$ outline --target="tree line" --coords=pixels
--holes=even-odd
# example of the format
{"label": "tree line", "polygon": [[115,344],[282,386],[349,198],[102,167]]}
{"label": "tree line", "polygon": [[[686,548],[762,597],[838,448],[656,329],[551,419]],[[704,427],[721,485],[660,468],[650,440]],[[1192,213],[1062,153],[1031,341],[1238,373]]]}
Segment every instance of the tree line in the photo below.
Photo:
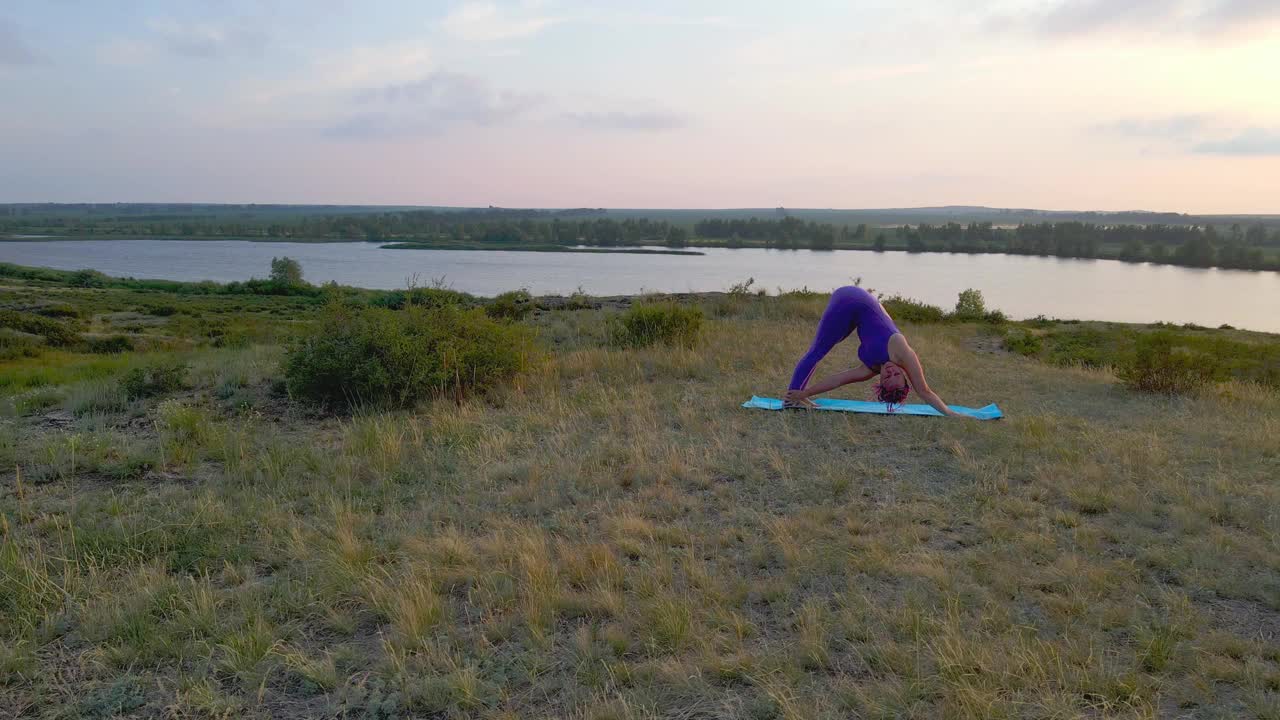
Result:
{"label": "tree line", "polygon": [[[998,227],[989,222],[904,225],[893,228],[873,228],[806,221],[790,216],[777,219],[705,219],[688,228],[664,220],[587,218],[594,210],[544,211],[491,208],[467,211],[410,211],[345,215],[314,215],[260,222],[223,219],[203,220],[193,217],[177,222],[131,218],[63,218],[49,229],[59,233],[91,236],[99,234],[171,237],[239,237],[299,240],[337,240],[493,243],[498,244],[538,243],[556,245],[628,246],[657,245],[680,248],[691,244],[819,250],[854,248],[916,252],[1002,253],[1079,258],[1103,258],[1202,267],[1280,269],[1280,233],[1261,225],[1220,227],[1187,225],[1110,225],[1074,221],[1020,224],[1014,227]],[[0,233],[31,231],[31,227],[0,219]]]}

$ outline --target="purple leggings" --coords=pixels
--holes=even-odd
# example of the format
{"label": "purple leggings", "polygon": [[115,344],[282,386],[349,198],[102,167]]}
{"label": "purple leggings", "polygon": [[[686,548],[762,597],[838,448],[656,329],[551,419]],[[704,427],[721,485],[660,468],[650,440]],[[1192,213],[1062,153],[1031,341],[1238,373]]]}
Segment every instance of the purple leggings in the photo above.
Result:
{"label": "purple leggings", "polygon": [[817,365],[835,345],[847,338],[856,328],[860,339],[858,358],[869,368],[878,369],[888,358],[888,340],[899,330],[875,297],[861,287],[845,286],[834,291],[819,323],[813,344],[795,367],[789,389],[794,390],[803,389],[808,383]]}

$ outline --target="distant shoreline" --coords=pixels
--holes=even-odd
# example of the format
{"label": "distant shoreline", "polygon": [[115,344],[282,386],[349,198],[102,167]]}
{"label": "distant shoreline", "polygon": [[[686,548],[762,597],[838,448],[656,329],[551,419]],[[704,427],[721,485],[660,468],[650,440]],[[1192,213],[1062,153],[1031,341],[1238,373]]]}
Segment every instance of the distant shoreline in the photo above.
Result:
{"label": "distant shoreline", "polygon": [[951,250],[940,248],[913,250],[899,243],[886,243],[882,248],[870,243],[837,242],[832,248],[817,249],[805,247],[785,248],[770,247],[761,242],[751,242],[731,247],[727,244],[694,237],[679,248],[638,247],[623,245],[602,246],[558,245],[543,243],[488,243],[484,241],[458,240],[401,241],[336,238],[220,236],[147,236],[59,235],[40,236],[0,235],[0,243],[36,243],[120,241],[205,242],[227,241],[256,243],[323,244],[354,244],[377,245],[379,249],[406,250],[447,250],[466,251],[555,252],[585,254],[624,254],[649,255],[706,256],[705,250],[758,250],[827,252],[838,251],[908,253],[912,254],[989,255],[1022,256],[1082,260],[1112,261],[1135,265],[1145,264],[1190,269],[1213,269],[1246,272],[1280,272],[1276,267],[1225,267],[1221,265],[1190,265],[1147,257],[1136,259],[1121,258],[1112,247],[1095,256],[1079,256],[1036,253],[1021,253],[992,249],[968,250]]}
{"label": "distant shoreline", "polygon": [[488,246],[482,243],[462,243],[456,244],[440,243],[399,242],[380,245],[380,249],[405,250],[450,250],[475,251],[548,252],[600,254],[680,255],[689,256],[705,256],[705,253],[694,250],[645,248],[603,248],[539,244],[513,245],[507,244]]}

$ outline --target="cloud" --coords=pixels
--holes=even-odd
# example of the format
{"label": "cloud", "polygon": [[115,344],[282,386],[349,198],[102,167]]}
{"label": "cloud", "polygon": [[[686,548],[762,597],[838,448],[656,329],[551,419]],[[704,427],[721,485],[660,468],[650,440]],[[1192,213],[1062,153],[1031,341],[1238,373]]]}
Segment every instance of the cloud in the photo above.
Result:
{"label": "cloud", "polygon": [[839,83],[857,83],[900,78],[915,75],[927,74],[934,71],[935,66],[929,63],[921,62],[904,63],[885,65],[871,65],[843,68],[832,72],[832,81]]}
{"label": "cloud", "polygon": [[326,129],[326,134],[332,137],[351,139],[373,139],[434,134],[454,126],[467,125],[490,126],[508,121],[526,112],[544,101],[540,95],[507,90],[495,90],[483,79],[472,75],[448,72],[434,72],[416,81],[366,88],[356,91],[352,99],[361,109]]}
{"label": "cloud", "polygon": [[1125,119],[1110,123],[1096,125],[1091,128],[1094,133],[1134,138],[1146,138],[1183,140],[1191,137],[1207,129],[1211,123],[1210,117],[1202,114],[1179,114],[1162,117],[1134,119]]}
{"label": "cloud", "polygon": [[1280,130],[1270,130],[1256,127],[1244,130],[1232,137],[1218,141],[1202,142],[1192,147],[1192,152],[1200,154],[1239,156],[1280,156]]}
{"label": "cloud", "polygon": [[154,49],[151,45],[139,41],[122,39],[118,38],[107,42],[97,48],[96,53],[99,61],[105,64],[116,65],[137,65],[148,61],[152,56]]}
{"label": "cloud", "polygon": [[[1200,114],[1182,114],[1161,117],[1126,119],[1090,127],[1091,132],[1136,140],[1168,141],[1170,148],[1195,154],[1241,156],[1280,156],[1280,131],[1256,127],[1240,129],[1211,116]],[[1225,139],[1206,139],[1224,135]]]}
{"label": "cloud", "polygon": [[638,26],[657,27],[724,27],[732,24],[726,16],[684,16],[641,11],[615,10],[616,9],[604,10],[593,8],[577,18],[581,22],[601,25],[620,26],[633,28]]}
{"label": "cloud", "polygon": [[20,36],[16,25],[0,18],[0,66],[15,65],[29,65],[39,63],[42,59],[35,51],[28,46]]}
{"label": "cloud", "polygon": [[1205,11],[1202,16],[1203,20],[1212,27],[1229,28],[1251,23],[1267,22],[1280,19],[1280,4],[1272,0],[1221,0]]}
{"label": "cloud", "polygon": [[442,26],[449,33],[464,40],[479,42],[506,40],[534,35],[546,28],[564,20],[545,15],[518,13],[502,10],[492,2],[471,2],[463,3],[443,19]]}
{"label": "cloud", "polygon": [[563,117],[584,128],[603,130],[617,130],[650,132],[670,130],[686,126],[689,122],[686,117],[678,114],[662,112],[629,112],[613,111],[611,112],[597,112],[565,113]]}
{"label": "cloud", "polygon": [[156,36],[161,46],[172,53],[189,58],[217,58],[240,52],[256,53],[264,49],[268,41],[268,35],[257,27],[245,21],[222,23],[209,23],[205,22],[183,23],[168,19],[149,21],[148,26]]}
{"label": "cloud", "polygon": [[1037,29],[1046,34],[1057,35],[1084,34],[1108,30],[1137,27],[1144,28],[1166,21],[1180,3],[1175,0],[1126,0],[1122,3],[1111,0],[1064,0],[1051,8],[1036,21]]}
{"label": "cloud", "polygon": [[1280,20],[1280,4],[1274,0],[1120,0],[1057,0],[1044,8],[1019,14],[996,15],[988,18],[987,27],[992,30],[1025,29],[1041,35],[1061,38],[1110,33],[1210,36],[1240,32],[1256,32]]}

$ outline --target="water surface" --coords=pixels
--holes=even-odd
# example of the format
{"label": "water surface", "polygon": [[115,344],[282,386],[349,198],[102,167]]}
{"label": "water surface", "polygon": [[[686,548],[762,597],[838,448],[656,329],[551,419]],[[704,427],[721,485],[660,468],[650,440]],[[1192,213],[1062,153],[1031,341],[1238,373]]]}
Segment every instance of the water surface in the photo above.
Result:
{"label": "water surface", "polygon": [[1191,268],[1105,261],[1003,255],[913,254],[898,252],[737,249],[705,249],[703,256],[632,255],[436,250],[383,250],[371,243],[263,243],[238,241],[96,240],[43,242],[0,242],[0,261],[65,269],[92,268],[111,275],[193,281],[210,280],[224,282],[267,276],[272,257],[286,255],[299,260],[308,281],[387,289],[402,287],[416,275],[419,285],[439,280],[458,290],[485,295],[523,287],[536,294],[566,294],[579,290],[596,295],[723,290],[750,277],[769,292],[805,288],[827,291],[860,278],[864,286],[883,292],[901,294],[950,308],[963,288],[980,288],[989,305],[1019,319],[1036,316],[1116,321],[1193,323],[1215,327],[1221,324],[1280,333],[1280,273]]}

